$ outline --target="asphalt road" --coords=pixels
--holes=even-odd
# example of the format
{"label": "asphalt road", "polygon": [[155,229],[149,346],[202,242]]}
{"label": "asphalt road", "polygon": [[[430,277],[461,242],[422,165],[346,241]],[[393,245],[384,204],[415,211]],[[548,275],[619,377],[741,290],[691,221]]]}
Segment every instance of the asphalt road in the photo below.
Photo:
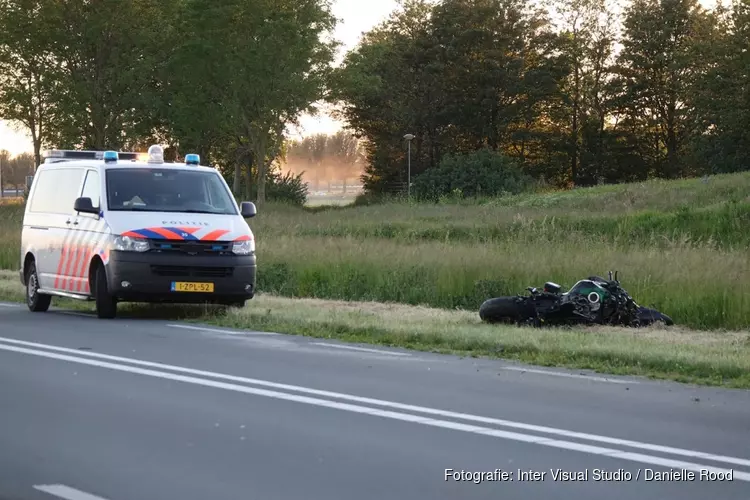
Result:
{"label": "asphalt road", "polygon": [[[670,499],[750,499],[750,393],[557,370],[531,368],[510,363],[359,346],[364,350],[331,341],[256,332],[241,332],[166,321],[122,319],[107,321],[59,311],[33,315],[20,305],[0,305],[0,500],[68,500],[421,499]],[[480,482],[453,478],[462,471],[491,473]],[[729,473],[728,481],[702,479],[701,471]],[[579,476],[565,480],[553,475],[557,469]]]}

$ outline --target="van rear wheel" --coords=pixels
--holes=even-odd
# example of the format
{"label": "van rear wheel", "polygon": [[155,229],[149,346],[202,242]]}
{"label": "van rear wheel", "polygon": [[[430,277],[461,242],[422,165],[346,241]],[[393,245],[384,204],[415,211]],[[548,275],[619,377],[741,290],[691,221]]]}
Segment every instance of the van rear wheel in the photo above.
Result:
{"label": "van rear wheel", "polygon": [[116,317],[117,307],[117,302],[115,298],[109,294],[106,275],[106,271],[103,265],[99,264],[96,268],[96,271],[94,285],[94,294],[97,316],[102,319],[112,319]]}
{"label": "van rear wheel", "polygon": [[39,287],[39,282],[38,275],[34,261],[29,264],[26,276],[26,300],[28,309],[33,312],[46,312],[50,307],[52,296],[38,293]]}

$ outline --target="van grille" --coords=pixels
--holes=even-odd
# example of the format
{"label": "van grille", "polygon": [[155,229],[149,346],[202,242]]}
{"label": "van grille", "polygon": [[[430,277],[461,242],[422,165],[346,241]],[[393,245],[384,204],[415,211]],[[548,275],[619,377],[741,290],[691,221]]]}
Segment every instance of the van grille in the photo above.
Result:
{"label": "van grille", "polygon": [[160,253],[183,253],[196,255],[232,255],[232,242],[210,241],[195,241],[173,240],[150,240],[151,252]]}
{"label": "van grille", "polygon": [[232,276],[233,272],[233,267],[200,267],[182,266],[160,265],[152,265],[151,270],[154,275],[165,277],[189,277],[212,278],[223,278]]}

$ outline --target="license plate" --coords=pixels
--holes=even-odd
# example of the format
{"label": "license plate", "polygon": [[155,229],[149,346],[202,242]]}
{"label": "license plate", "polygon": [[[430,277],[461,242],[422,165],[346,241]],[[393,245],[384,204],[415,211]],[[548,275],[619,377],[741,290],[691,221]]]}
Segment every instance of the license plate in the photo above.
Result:
{"label": "license plate", "polygon": [[182,292],[189,292],[210,293],[214,292],[214,283],[198,282],[172,282],[171,287],[171,291]]}

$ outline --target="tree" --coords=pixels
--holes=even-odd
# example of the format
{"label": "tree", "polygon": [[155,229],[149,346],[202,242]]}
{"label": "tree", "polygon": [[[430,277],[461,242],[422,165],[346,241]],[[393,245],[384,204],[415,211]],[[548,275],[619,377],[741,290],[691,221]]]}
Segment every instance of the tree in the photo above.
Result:
{"label": "tree", "polygon": [[11,184],[7,178],[9,174],[10,168],[10,154],[8,150],[2,149],[0,152],[0,197],[2,197],[5,184]]}
{"label": "tree", "polygon": [[326,148],[328,155],[328,160],[332,165],[332,175],[342,180],[344,195],[347,191],[347,181],[353,177],[357,177],[361,172],[364,154],[360,141],[350,131],[342,130],[332,136],[328,137]]}
{"label": "tree", "polygon": [[563,98],[559,116],[554,117],[562,126],[561,133],[568,136],[560,146],[568,156],[569,169],[564,177],[574,185],[591,184],[599,176],[604,165],[606,135],[608,134],[607,120],[609,116],[607,87],[612,75],[611,67],[616,37],[616,20],[613,10],[606,0],[558,0],[553,7],[561,19],[560,45],[564,55],[562,59],[568,70],[568,75],[562,86]]}
{"label": "tree", "polygon": [[334,72],[330,99],[336,106],[335,116],[348,122],[348,126],[357,137],[367,139],[364,149],[367,161],[363,177],[364,188],[369,191],[385,192],[405,185],[406,155],[402,137],[406,132],[416,134],[412,158],[412,169],[415,174],[435,165],[441,149],[442,131],[439,122],[440,113],[444,112],[444,101],[440,92],[441,62],[435,58],[437,47],[429,32],[429,21],[432,5],[425,0],[407,0],[383,22],[364,35],[362,42],[345,56],[344,63]]}
{"label": "tree", "polygon": [[685,160],[686,145],[699,131],[695,129],[695,104],[691,99],[691,84],[707,62],[697,56],[696,48],[711,40],[711,16],[702,8],[697,0],[634,0],[625,14],[623,48],[618,59],[619,108],[631,126],[640,129],[642,140],[641,154],[652,167],[652,174],[664,177],[676,177],[690,172]]}
{"label": "tree", "polygon": [[697,77],[693,95],[698,111],[698,126],[701,133],[691,146],[697,162],[708,165],[706,170],[715,173],[733,172],[750,169],[750,129],[747,124],[750,111],[750,0],[735,0],[730,11],[717,10],[716,41],[702,51],[701,56],[711,62],[706,71]]}
{"label": "tree", "polygon": [[[269,166],[278,154],[284,141],[283,132],[287,124],[294,123],[302,112],[311,111],[313,103],[324,97],[324,87],[336,45],[321,38],[336,25],[325,0],[258,0],[251,2],[240,0],[185,0],[184,22],[180,23],[184,42],[175,51],[183,69],[176,68],[171,84],[176,88],[190,87],[196,77],[186,62],[200,58],[199,66],[210,66],[211,76],[200,79],[200,87],[192,86],[196,99],[181,101],[179,110],[172,115],[183,140],[208,145],[214,133],[209,128],[212,124],[221,123],[226,136],[219,148],[225,150],[221,155],[234,165],[234,190],[239,191],[243,170],[248,178],[246,193],[251,192],[249,178],[256,177],[258,205],[265,202]],[[196,101],[206,107],[209,127],[189,125],[190,112]]]}
{"label": "tree", "polygon": [[32,139],[36,166],[40,164],[42,147],[53,140],[59,127],[61,115],[59,96],[59,79],[62,71],[54,56],[52,32],[55,20],[45,0],[0,0],[0,118],[22,124],[29,132]]}
{"label": "tree", "polygon": [[[3,172],[2,177],[4,185],[11,185],[17,191],[22,190],[25,185],[27,176],[33,175],[36,164],[34,154],[24,153],[14,157],[7,162],[3,162]],[[4,161],[0,158],[0,162]]]}
{"label": "tree", "polygon": [[546,122],[549,108],[560,99],[560,83],[565,74],[559,59],[557,39],[544,12],[530,7],[522,0],[445,0],[436,3],[413,0],[406,2],[385,22],[366,34],[359,46],[348,54],[335,79],[340,113],[357,135],[367,139],[366,150],[368,162],[363,179],[367,191],[390,191],[395,184],[406,186],[406,149],[402,138],[405,133],[413,133],[412,173],[416,175],[436,166],[445,154],[472,151],[485,146],[515,157],[530,170],[549,164],[551,139],[556,133]]}
{"label": "tree", "polygon": [[[236,154],[235,137],[230,110],[218,89],[222,89],[225,81],[232,76],[227,72],[232,70],[222,57],[223,39],[221,35],[224,17],[214,11],[216,3],[197,0],[185,1],[171,21],[172,28],[170,38],[173,42],[173,48],[163,66],[164,72],[160,76],[160,93],[162,121],[168,125],[170,142],[183,153],[196,152],[206,164],[217,163],[227,163],[221,148],[229,148]],[[243,157],[233,157],[230,163],[241,165]],[[239,191],[239,186],[234,186],[235,193]]]}
{"label": "tree", "polygon": [[80,147],[87,149],[140,149],[158,140],[159,132],[160,100],[168,96],[160,94],[159,75],[172,41],[170,22],[182,0],[163,0],[159,2],[108,0],[44,0],[45,8],[56,20],[49,34],[54,40],[52,55],[64,70],[59,81],[63,92],[58,98],[58,105],[64,108],[68,128],[59,140],[59,146]]}

